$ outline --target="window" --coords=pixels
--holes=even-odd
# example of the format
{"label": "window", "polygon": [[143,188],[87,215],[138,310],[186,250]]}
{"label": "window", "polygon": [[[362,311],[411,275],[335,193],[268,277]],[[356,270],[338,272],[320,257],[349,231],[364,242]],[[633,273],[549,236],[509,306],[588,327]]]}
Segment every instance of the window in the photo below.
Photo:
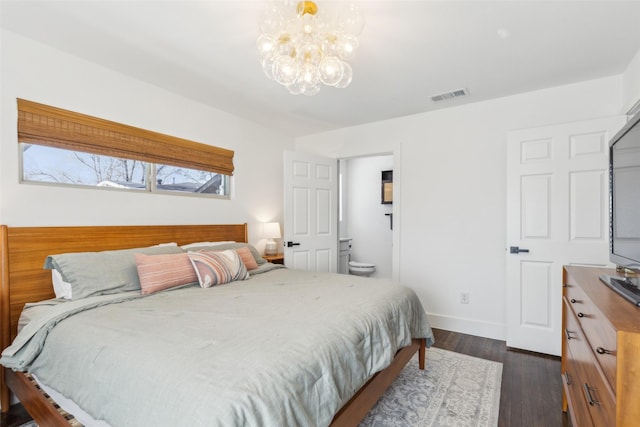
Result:
{"label": "window", "polygon": [[184,194],[201,194],[219,197],[228,197],[230,177],[233,172],[233,151],[169,136],[19,99],[18,140],[21,146],[22,160],[22,181],[41,182],[69,185],[90,186],[156,192],[178,192]]}
{"label": "window", "polygon": [[159,192],[176,192],[184,194],[198,194],[224,196],[229,196],[229,175],[163,164],[164,165],[152,164],[141,161],[87,153],[31,144],[22,143],[22,181],[27,182],[36,182],[78,186],[91,186],[120,189]]}
{"label": "window", "polygon": [[196,194],[225,195],[229,195],[229,176],[205,171],[178,167],[167,165],[155,165],[155,179],[150,182],[155,183],[156,191],[167,192],[178,192]]}
{"label": "window", "polygon": [[148,164],[144,162],[81,152],[45,146],[22,143],[22,177],[23,181],[92,186],[115,187],[121,185],[130,188],[145,189],[146,185]]}

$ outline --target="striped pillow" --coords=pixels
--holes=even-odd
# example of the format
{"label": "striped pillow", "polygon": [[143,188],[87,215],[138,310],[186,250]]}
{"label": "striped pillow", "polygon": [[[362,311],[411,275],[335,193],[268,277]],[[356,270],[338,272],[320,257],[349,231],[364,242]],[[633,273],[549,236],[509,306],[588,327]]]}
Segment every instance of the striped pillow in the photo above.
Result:
{"label": "striped pillow", "polygon": [[258,269],[258,265],[253,255],[248,247],[240,247],[235,249],[243,263],[244,263],[247,269],[248,270]]}
{"label": "striped pillow", "polygon": [[166,289],[192,283],[198,282],[198,278],[189,259],[187,253],[168,254],[158,255],[149,255],[136,253],[135,258],[142,294],[151,294]]}
{"label": "striped pillow", "polygon": [[224,250],[226,251],[204,252],[188,252],[188,256],[195,270],[200,286],[206,288],[225,283],[237,280],[244,280],[249,278],[249,274],[246,267],[235,250]]}

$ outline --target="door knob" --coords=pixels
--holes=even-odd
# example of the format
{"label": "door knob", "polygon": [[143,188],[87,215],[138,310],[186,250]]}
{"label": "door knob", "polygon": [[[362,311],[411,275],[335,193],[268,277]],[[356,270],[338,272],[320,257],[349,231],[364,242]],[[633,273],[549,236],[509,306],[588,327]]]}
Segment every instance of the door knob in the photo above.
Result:
{"label": "door knob", "polygon": [[301,244],[297,242],[287,241],[287,247],[299,246]]}
{"label": "door knob", "polygon": [[511,246],[510,249],[510,253],[512,254],[525,253],[529,253],[529,249],[522,249],[517,246]]}

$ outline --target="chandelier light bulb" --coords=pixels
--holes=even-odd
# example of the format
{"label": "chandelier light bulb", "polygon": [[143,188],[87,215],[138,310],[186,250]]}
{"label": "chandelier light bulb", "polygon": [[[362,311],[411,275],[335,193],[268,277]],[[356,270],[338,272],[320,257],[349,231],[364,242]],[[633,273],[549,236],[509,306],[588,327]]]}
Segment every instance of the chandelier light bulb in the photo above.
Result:
{"label": "chandelier light bulb", "polygon": [[303,94],[309,96],[317,94],[322,84],[338,88],[345,88],[351,83],[353,76],[352,68],[346,61],[352,59],[359,45],[357,36],[362,32],[364,25],[364,17],[355,5],[348,5],[332,14],[319,9],[313,1],[300,1],[295,5],[285,2],[268,5],[261,14],[259,26],[261,33],[256,42],[259,58],[266,76],[286,87],[291,94]]}
{"label": "chandelier light bulb", "polygon": [[268,58],[273,55],[274,47],[275,49],[275,41],[269,36],[265,34],[261,34],[258,38],[256,43],[260,54],[262,58]]}
{"label": "chandelier light bulb", "polygon": [[334,86],[337,88],[344,88],[348,86],[351,82],[353,77],[353,74],[351,66],[347,63],[343,61],[343,73],[342,77],[339,82]]}
{"label": "chandelier light bulb", "polygon": [[343,60],[347,60],[353,58],[354,54],[358,47],[358,40],[355,36],[347,35],[343,35],[339,40],[336,47],[337,52],[339,57]]}
{"label": "chandelier light bulb", "polygon": [[298,75],[298,65],[294,58],[286,55],[279,55],[274,61],[272,66],[273,70],[273,78],[279,83],[286,86],[293,84],[296,80]]}
{"label": "chandelier light bulb", "polygon": [[302,80],[303,86],[307,86],[309,87],[314,86],[318,83],[319,79],[319,74],[317,66],[310,62],[303,65],[302,69],[299,74],[298,78]]}
{"label": "chandelier light bulb", "polygon": [[335,86],[342,79],[344,72],[344,66],[343,62],[339,59],[335,57],[326,57],[320,62],[319,67],[319,76],[321,81],[326,85],[331,86]]}

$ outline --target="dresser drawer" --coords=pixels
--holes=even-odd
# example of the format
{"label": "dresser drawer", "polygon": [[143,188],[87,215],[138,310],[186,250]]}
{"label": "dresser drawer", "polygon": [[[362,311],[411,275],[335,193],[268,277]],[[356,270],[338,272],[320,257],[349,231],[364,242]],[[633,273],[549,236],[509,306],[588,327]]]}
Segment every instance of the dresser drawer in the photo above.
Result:
{"label": "dresser drawer", "polygon": [[605,316],[603,316],[596,306],[582,291],[573,287],[568,287],[566,297],[570,307],[575,314],[587,340],[589,346],[593,352],[612,389],[616,390],[616,369],[617,359],[616,354],[617,344],[616,331]]}
{"label": "dresser drawer", "polygon": [[579,363],[576,361],[576,369],[579,382],[577,385],[581,387],[582,397],[586,403],[594,425],[599,426],[616,426],[616,406],[615,401],[609,392],[605,379],[600,375],[592,361],[590,362]]}
{"label": "dresser drawer", "polygon": [[566,345],[570,357],[566,364],[573,386],[572,403],[576,411],[584,413],[580,408],[586,407],[595,426],[614,426],[616,409],[614,396],[611,389],[606,380],[600,373],[596,365],[595,357],[582,330],[578,319],[567,305],[572,304],[565,300],[565,335]]}
{"label": "dresser drawer", "polygon": [[577,382],[578,376],[573,361],[569,358],[565,363],[565,370],[563,373],[563,386],[569,409],[569,414],[572,426],[589,427],[593,426],[587,405],[588,405],[582,394],[581,384]]}

